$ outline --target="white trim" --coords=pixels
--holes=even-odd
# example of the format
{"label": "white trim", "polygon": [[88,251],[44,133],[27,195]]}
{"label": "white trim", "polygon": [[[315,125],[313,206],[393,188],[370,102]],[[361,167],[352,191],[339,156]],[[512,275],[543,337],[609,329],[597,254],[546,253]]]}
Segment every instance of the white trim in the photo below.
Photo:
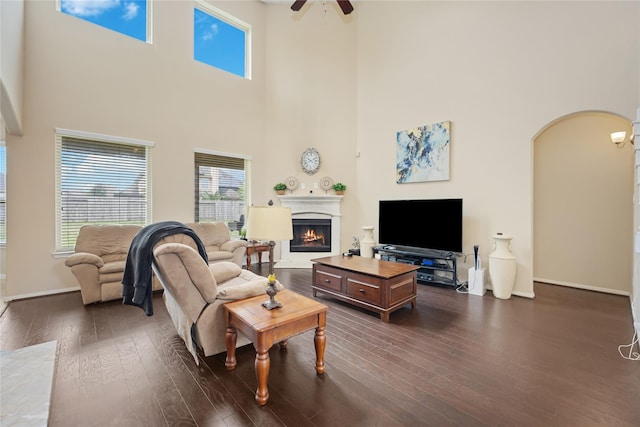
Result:
{"label": "white trim", "polygon": [[58,289],[54,290],[38,292],[25,294],[21,294],[5,298],[5,301],[12,301],[37,297],[44,296],[59,294],[64,293],[68,293],[77,291],[81,290],[79,286],[74,287]]}
{"label": "white trim", "polygon": [[213,155],[225,157],[238,158],[236,159],[252,160],[252,155],[238,154],[225,152],[198,148],[194,148],[194,153]]}
{"label": "white trim", "polygon": [[202,0],[194,0],[194,7],[201,10],[202,12],[213,15],[215,18],[219,19],[232,26],[237,28],[245,33],[245,67],[244,78],[248,80],[252,80],[252,50],[251,52],[252,44],[252,29],[251,25],[224,11]]}
{"label": "white trim", "polygon": [[90,132],[80,131],[61,128],[55,128],[56,135],[86,139],[104,142],[118,143],[132,145],[154,147],[155,143],[150,141],[125,137],[115,136]]}
{"label": "white trim", "polygon": [[575,288],[580,289],[594,291],[604,293],[626,296],[630,295],[629,291],[624,291],[594,286],[574,283],[554,280],[534,277],[533,280],[535,282],[540,282],[548,284],[556,285]]}

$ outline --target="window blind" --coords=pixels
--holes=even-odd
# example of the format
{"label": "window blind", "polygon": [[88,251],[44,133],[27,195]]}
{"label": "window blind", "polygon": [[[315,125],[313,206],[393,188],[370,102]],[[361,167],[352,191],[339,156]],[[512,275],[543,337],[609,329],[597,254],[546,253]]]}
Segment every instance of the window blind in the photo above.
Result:
{"label": "window blind", "polygon": [[195,152],[195,181],[194,185],[195,193],[195,222],[225,222],[232,233],[239,232],[244,224],[247,187],[246,189],[248,162],[245,158]]}
{"label": "window blind", "polygon": [[66,250],[73,249],[80,226],[87,224],[132,224],[144,226],[150,222],[151,200],[149,172],[151,168],[150,146],[90,139],[56,134],[56,166],[57,250]]}

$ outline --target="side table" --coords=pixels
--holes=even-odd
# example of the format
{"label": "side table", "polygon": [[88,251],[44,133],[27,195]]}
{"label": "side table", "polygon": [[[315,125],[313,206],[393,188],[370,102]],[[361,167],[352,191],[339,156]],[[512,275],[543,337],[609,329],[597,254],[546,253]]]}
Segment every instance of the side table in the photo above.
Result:
{"label": "side table", "polygon": [[252,254],[257,253],[258,255],[258,261],[261,266],[262,260],[262,252],[269,252],[269,247],[268,243],[256,242],[252,242],[247,244],[246,251],[246,267],[249,271],[251,267],[251,260]]}

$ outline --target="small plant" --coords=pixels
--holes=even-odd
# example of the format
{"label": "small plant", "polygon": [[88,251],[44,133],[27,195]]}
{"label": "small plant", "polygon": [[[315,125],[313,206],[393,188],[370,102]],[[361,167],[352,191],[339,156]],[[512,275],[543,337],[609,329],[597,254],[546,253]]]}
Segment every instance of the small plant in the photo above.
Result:
{"label": "small plant", "polygon": [[275,191],[282,191],[286,190],[287,187],[286,186],[284,183],[279,183],[275,185],[274,188]]}
{"label": "small plant", "polygon": [[247,231],[245,227],[242,227],[240,231],[240,235],[242,240],[246,240],[246,235]]}
{"label": "small plant", "polygon": [[347,187],[343,184],[338,182],[339,183],[336,183],[332,186],[333,190],[338,191],[345,191]]}

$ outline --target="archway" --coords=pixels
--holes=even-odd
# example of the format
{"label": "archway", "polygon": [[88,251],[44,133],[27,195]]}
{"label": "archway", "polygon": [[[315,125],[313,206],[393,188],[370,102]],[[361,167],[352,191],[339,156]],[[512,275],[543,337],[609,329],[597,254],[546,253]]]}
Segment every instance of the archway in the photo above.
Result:
{"label": "archway", "polygon": [[610,132],[625,129],[630,135],[631,125],[630,121],[614,114],[603,112],[580,112],[565,116],[551,123],[538,133],[533,142],[534,175],[533,204],[533,237],[534,251],[533,276],[536,281],[627,295],[631,291],[632,271],[634,147],[629,143],[619,148],[610,139]]}

